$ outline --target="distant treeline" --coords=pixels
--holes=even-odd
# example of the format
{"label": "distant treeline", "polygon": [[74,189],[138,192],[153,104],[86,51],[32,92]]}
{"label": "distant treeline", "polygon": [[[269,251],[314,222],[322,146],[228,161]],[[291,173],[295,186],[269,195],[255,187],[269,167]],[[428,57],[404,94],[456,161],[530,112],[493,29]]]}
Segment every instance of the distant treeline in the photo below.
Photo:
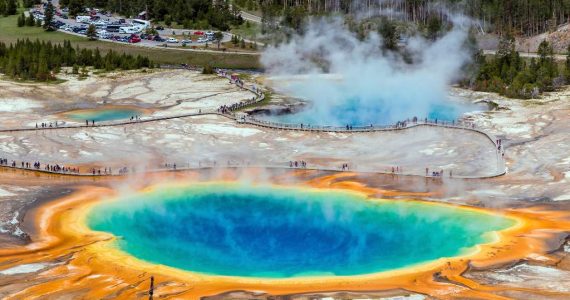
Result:
{"label": "distant treeline", "polygon": [[17,12],[17,8],[18,8],[17,4],[17,0],[0,0],[0,15],[5,16],[11,15],[15,15]]}
{"label": "distant treeline", "polygon": [[127,70],[143,68],[153,68],[153,63],[146,57],[129,55],[124,53],[120,54],[110,51],[102,55],[98,48],[94,50],[88,49],[81,49],[72,47],[70,41],[64,41],[63,44],[52,44],[51,42],[23,40],[19,40],[14,44],[7,45],[0,41],[0,71],[11,78],[21,80],[29,80],[46,81],[55,80],[55,74],[59,72],[62,67],[73,67],[73,73],[79,73],[79,67],[92,67],[109,71],[118,69]]}
{"label": "distant treeline", "polygon": [[[17,14],[18,4],[19,0],[0,0],[0,15],[4,16],[13,15]],[[34,5],[41,4],[41,0],[23,0],[22,3],[24,6],[28,8],[33,6]]]}
{"label": "distant treeline", "polygon": [[172,22],[176,22],[187,28],[202,29],[214,28],[224,31],[229,30],[231,25],[239,25],[244,21],[239,15],[239,11],[234,6],[233,10],[226,1],[198,0],[155,0],[151,1],[145,0],[60,0],[60,5],[68,7],[71,15],[76,15],[82,13],[85,7],[91,8],[96,7],[119,13],[126,16],[136,17],[140,13],[147,10],[147,18],[157,21],[164,21],[168,25]]}
{"label": "distant treeline", "polygon": [[491,58],[487,58],[480,53],[476,55],[474,72],[472,72],[473,76],[469,82],[464,82],[465,85],[476,90],[494,92],[513,98],[536,98],[540,93],[555,90],[565,84],[570,83],[570,45],[569,47],[566,62],[563,66],[559,66],[554,57],[554,53],[552,47],[547,41],[543,41],[538,48],[538,58],[531,58],[529,62],[522,59],[517,51],[515,51],[515,42],[512,35],[505,35],[501,41],[496,55]]}
{"label": "distant treeline", "polygon": [[470,0],[466,1],[452,0],[379,0],[365,1],[343,0],[235,0],[236,4],[245,9],[262,11],[264,22],[274,22],[277,16],[287,17],[287,14],[302,15],[309,15],[333,13],[358,13],[365,16],[369,13],[373,15],[382,14],[389,18],[400,18],[404,20],[426,25],[432,17],[445,19],[445,11],[449,9],[462,12],[474,18],[482,21],[482,28],[489,31],[502,32],[513,32],[520,34],[528,35],[541,33],[549,30],[560,24],[570,22],[570,0]]}

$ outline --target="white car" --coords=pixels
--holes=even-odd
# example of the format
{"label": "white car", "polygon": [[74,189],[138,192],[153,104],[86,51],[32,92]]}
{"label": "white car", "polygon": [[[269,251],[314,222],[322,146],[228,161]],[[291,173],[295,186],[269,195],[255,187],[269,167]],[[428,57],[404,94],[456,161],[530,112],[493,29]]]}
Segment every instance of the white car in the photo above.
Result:
{"label": "white car", "polygon": [[109,33],[105,31],[102,31],[97,33],[97,36],[102,39],[107,39],[111,37],[112,35]]}
{"label": "white car", "polygon": [[167,43],[178,43],[179,41],[175,38],[171,38],[173,37],[167,39]]}
{"label": "white car", "polygon": [[206,38],[200,38],[196,41],[199,43],[204,43],[208,41],[208,39]]}

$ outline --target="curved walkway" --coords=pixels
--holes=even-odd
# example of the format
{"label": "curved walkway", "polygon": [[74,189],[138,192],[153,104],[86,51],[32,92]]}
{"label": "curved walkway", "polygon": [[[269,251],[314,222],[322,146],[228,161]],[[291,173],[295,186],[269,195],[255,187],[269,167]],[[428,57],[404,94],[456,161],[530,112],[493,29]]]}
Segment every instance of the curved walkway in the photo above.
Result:
{"label": "curved walkway", "polygon": [[[237,111],[259,103],[265,99],[265,96],[261,90],[252,85],[246,85],[240,80],[233,80],[230,74],[223,70],[218,70],[217,75],[221,77],[226,78],[232,83],[241,88],[249,91],[255,95],[253,99],[245,102],[241,102],[230,106],[229,108],[177,115],[161,117],[153,117],[145,118],[134,121],[102,122],[96,125],[81,125],[83,124],[56,127],[0,129],[3,133],[16,132],[50,130],[121,126],[198,116],[211,115],[216,115],[225,117],[233,120],[240,124],[244,124],[276,130],[287,130],[311,132],[358,133],[362,133],[392,131],[401,131],[423,126],[435,127],[470,131],[482,135],[491,142],[496,151],[497,166],[496,172],[490,175],[481,177],[462,177],[456,176],[455,178],[473,179],[490,178],[501,176],[506,174],[506,165],[503,157],[504,153],[504,149],[500,149],[496,138],[483,130],[476,129],[474,124],[464,123],[465,122],[452,123],[432,122],[428,120],[412,122],[407,121],[394,125],[380,126],[376,125],[361,127],[345,127],[323,126],[315,126],[303,124],[289,124],[270,122],[256,119],[245,114],[240,115]],[[6,166],[1,166],[4,167],[36,171],[49,173],[82,176],[95,176],[91,173],[85,174],[79,174],[47,171],[29,168],[25,168]],[[360,171],[358,172],[385,174],[395,174],[391,173],[374,171]],[[332,171],[340,171],[335,169],[317,168],[311,170]],[[280,166],[258,166],[268,168],[287,168]],[[169,169],[159,169],[150,172],[166,171]],[[204,168],[186,168],[187,170],[202,169]],[[113,176],[126,174],[107,174]],[[433,177],[428,174],[424,177]],[[191,69],[186,67],[179,67],[185,69]],[[106,176],[104,175],[94,175],[97,176]]]}
{"label": "curved walkway", "polygon": [[398,173],[385,172],[381,171],[362,170],[358,169],[354,170],[344,170],[329,168],[307,167],[292,167],[273,165],[248,165],[232,164],[225,166],[218,166],[214,165],[195,167],[159,168],[137,172],[137,171],[94,174],[89,172],[82,173],[50,171],[45,169],[27,168],[17,166],[15,167],[7,165],[0,165],[0,169],[8,169],[42,173],[56,175],[80,177],[89,177],[93,178],[102,177],[124,177],[136,174],[148,174],[166,172],[178,172],[223,169],[252,169],[259,168],[281,170],[303,170],[342,173],[352,173],[369,174],[386,175],[410,177],[428,178],[436,180],[449,179],[475,180],[497,178],[506,173],[495,174],[484,176],[426,176],[414,174]]}

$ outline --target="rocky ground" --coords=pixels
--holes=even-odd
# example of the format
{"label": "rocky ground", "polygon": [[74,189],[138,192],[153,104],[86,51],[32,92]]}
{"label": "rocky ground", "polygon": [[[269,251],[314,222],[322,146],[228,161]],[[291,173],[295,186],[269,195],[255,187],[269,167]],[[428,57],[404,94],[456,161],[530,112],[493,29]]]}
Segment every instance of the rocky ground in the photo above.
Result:
{"label": "rocky ground", "polygon": [[[65,129],[50,131],[0,133],[0,156],[11,159],[99,167],[135,166],[152,170],[166,162],[186,166],[212,165],[216,160],[217,166],[256,165],[287,167],[290,160],[306,160],[310,166],[334,169],[347,162],[357,171],[389,171],[392,166],[402,166],[405,173],[423,175],[425,168],[451,170],[459,176],[484,176],[494,174],[500,167],[493,144],[481,135],[460,130],[436,128],[419,128],[397,132],[356,134],[277,131],[236,124],[233,120],[218,116],[202,116],[115,127]],[[570,88],[532,100],[514,100],[491,94],[452,89],[451,94],[469,101],[494,102],[498,108],[492,111],[472,113],[466,116],[481,128],[502,139],[506,147],[507,175],[498,178],[470,180],[448,179],[427,184],[424,179],[403,178],[397,182],[379,181],[393,189],[439,192],[433,200],[481,206],[506,208],[544,205],[553,210],[569,210],[570,193]],[[184,71],[155,71],[147,74],[123,73],[89,78],[83,81],[72,80],[56,85],[23,84],[0,80],[0,128],[33,127],[36,122],[76,122],[62,117],[62,113],[71,109],[98,107],[105,104],[132,105],[148,109],[151,116],[166,116],[208,109],[250,98],[251,94],[229,84],[226,80]],[[561,242],[549,255],[532,257],[518,263],[489,270],[469,270],[464,276],[482,284],[505,287],[498,295],[520,299],[563,299],[570,294],[570,246]],[[92,180],[58,176],[33,174],[21,171],[3,170],[0,174],[0,243],[8,247],[26,243],[29,231],[33,230],[22,225],[28,208],[38,202],[56,198],[70,191],[72,187]],[[48,269],[51,265],[24,265],[20,269],[0,270],[0,295],[14,289],[16,283]],[[424,299],[425,296],[402,291],[392,293],[344,294],[318,294],[296,295],[294,299],[325,298],[384,298],[398,295],[412,299]],[[249,293],[234,293],[231,298],[251,298]],[[270,296],[252,295],[258,299]],[[63,263],[55,260],[53,266]]]}

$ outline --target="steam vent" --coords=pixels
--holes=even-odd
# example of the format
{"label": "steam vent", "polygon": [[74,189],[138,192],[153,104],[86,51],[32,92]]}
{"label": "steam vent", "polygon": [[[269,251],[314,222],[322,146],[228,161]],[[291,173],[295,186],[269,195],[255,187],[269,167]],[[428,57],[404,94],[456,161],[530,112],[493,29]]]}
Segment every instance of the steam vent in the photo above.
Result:
{"label": "steam vent", "polygon": [[204,300],[293,300],[570,299],[570,52],[569,1],[365,1],[165,1],[26,1],[0,0],[0,299],[181,299]]}

